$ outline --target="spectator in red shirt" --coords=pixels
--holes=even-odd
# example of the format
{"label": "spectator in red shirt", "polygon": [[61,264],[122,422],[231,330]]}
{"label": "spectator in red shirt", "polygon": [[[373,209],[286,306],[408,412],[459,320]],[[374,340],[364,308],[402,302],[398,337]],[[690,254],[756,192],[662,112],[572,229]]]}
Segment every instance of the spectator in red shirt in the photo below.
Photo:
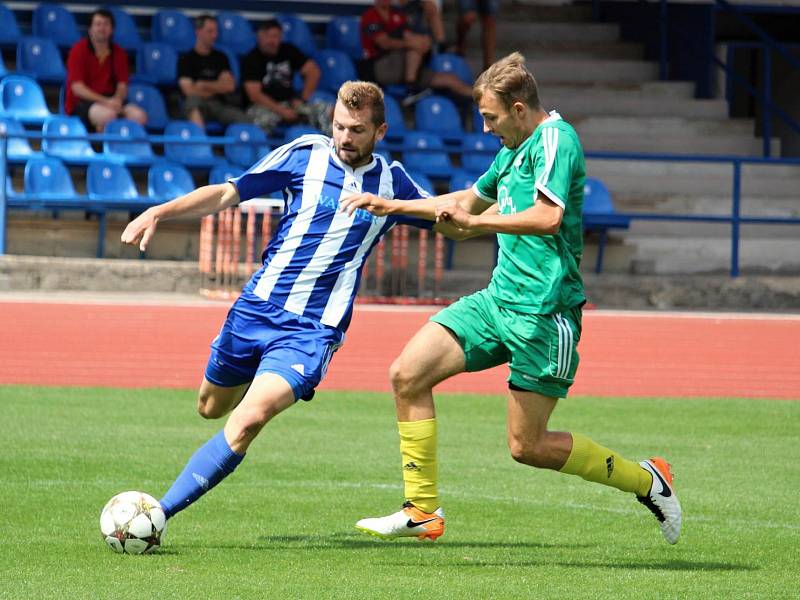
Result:
{"label": "spectator in red shirt", "polygon": [[126,52],[112,40],[114,24],[113,13],[99,8],[92,13],[87,37],[80,40],[70,49],[67,62],[67,81],[65,103],[65,110],[67,114],[80,117],[89,130],[93,128],[98,132],[103,132],[107,123],[118,117],[127,118],[145,125],[148,116],[139,106],[125,102],[127,94],[129,73],[128,66],[128,58]]}
{"label": "spectator in red shirt", "polygon": [[367,60],[371,64],[373,80],[383,86],[395,84],[406,84],[409,94],[404,103],[409,104],[423,96],[431,93],[430,88],[442,88],[468,99],[472,98],[472,88],[450,73],[432,72],[423,66],[423,61],[433,45],[430,35],[412,32],[409,28],[405,13],[391,6],[391,0],[375,0],[374,6],[366,10],[361,17],[361,37]]}

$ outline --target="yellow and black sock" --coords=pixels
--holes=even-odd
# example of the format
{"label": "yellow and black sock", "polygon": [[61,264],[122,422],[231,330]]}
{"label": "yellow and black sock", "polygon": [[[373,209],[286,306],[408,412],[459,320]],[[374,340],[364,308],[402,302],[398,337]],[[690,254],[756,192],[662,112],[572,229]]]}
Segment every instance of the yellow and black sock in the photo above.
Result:
{"label": "yellow and black sock", "polygon": [[405,494],[405,498],[423,511],[431,513],[439,507],[437,487],[438,469],[436,457],[437,443],[436,418],[423,420],[407,422],[398,422]]}
{"label": "yellow and black sock", "polygon": [[652,476],[637,463],[626,459],[617,453],[598,444],[589,438],[580,434],[573,433],[573,443],[572,450],[566,462],[559,472],[577,475],[586,480],[599,483],[613,487],[623,491],[635,493],[639,496],[646,496],[649,492],[652,482]]}

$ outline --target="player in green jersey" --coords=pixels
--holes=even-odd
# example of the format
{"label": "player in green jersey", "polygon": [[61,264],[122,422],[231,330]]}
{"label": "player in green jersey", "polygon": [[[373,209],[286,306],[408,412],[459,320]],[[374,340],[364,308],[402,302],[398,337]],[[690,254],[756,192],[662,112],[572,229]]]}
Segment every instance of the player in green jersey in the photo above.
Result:
{"label": "player in green jersey", "polygon": [[402,510],[385,517],[361,519],[355,527],[382,538],[414,536],[434,540],[444,532],[444,520],[437,489],[436,422],[432,388],[440,382],[462,371],[479,371],[508,362],[508,444],[513,458],[523,464],[567,473],[632,493],[657,516],[665,539],[674,545],[680,534],[682,516],[668,464],[659,457],[636,463],[580,434],[548,430],[548,421],[558,399],[566,397],[580,361],[576,349],[581,333],[581,310],[586,298],[579,269],[583,248],[582,211],[585,164],[582,147],[575,130],[554,111],[547,113],[540,104],[536,81],[517,52],[493,64],[476,81],[473,92],[487,131],[499,136],[503,144],[492,165],[470,189],[429,199],[400,203],[370,195],[353,196],[342,203],[345,210],[364,208],[378,215],[405,213],[436,220],[462,237],[486,233],[497,234],[500,248],[497,265],[487,288],[464,298],[433,316],[413,337],[391,367],[390,374],[396,402],[406,500]]}

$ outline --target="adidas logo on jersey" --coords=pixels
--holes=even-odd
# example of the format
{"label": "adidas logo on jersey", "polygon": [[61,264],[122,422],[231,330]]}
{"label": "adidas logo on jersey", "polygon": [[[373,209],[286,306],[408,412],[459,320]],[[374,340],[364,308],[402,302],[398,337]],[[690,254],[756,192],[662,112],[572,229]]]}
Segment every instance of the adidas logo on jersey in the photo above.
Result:
{"label": "adidas logo on jersey", "polygon": [[304,370],[304,365],[300,363],[296,363],[296,364],[291,365],[291,368],[297,372],[302,376],[304,376],[305,375]]}

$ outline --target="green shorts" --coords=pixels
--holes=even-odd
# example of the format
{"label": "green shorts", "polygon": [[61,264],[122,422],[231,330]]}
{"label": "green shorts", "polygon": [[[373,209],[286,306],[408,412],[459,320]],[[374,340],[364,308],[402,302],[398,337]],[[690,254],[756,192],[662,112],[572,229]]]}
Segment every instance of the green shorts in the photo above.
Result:
{"label": "green shorts", "polygon": [[431,321],[441,324],[454,332],[464,350],[467,371],[471,372],[483,370],[509,362],[510,374],[507,380],[514,387],[556,398],[566,397],[577,370],[579,359],[577,348],[581,333],[581,307],[577,306],[559,314],[526,314],[498,306],[488,291],[485,289],[463,298],[431,317]]}

